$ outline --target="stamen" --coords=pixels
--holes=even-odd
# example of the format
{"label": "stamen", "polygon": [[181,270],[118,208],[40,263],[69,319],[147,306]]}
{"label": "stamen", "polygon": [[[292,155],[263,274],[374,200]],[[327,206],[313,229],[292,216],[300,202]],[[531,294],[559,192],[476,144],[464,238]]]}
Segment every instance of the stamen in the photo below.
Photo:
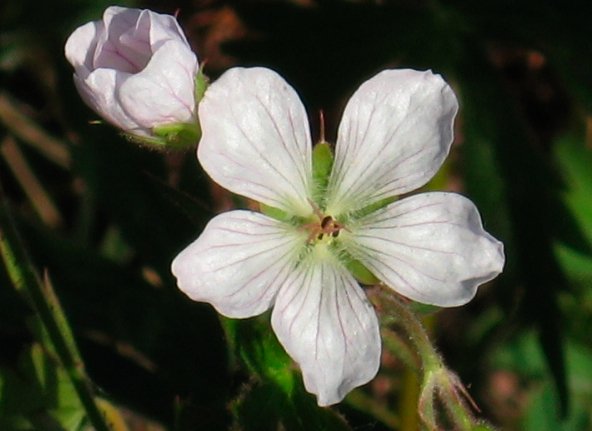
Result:
{"label": "stamen", "polygon": [[317,241],[320,241],[324,239],[326,234],[332,238],[337,238],[341,229],[346,229],[346,227],[341,224],[330,215],[324,215],[320,208],[313,202],[309,200],[309,201],[313,210],[313,214],[317,217],[318,221],[304,224],[302,228],[308,231],[308,235],[307,244],[313,244]]}
{"label": "stamen", "polygon": [[324,216],[326,217],[322,218],[320,225],[322,229],[326,229],[331,223],[332,225],[333,220],[331,216]]}

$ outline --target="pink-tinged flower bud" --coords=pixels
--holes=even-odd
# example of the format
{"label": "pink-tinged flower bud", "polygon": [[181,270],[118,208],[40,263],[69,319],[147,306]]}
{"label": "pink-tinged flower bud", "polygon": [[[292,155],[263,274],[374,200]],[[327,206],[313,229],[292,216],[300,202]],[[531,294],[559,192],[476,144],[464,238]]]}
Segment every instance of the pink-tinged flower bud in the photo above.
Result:
{"label": "pink-tinged flower bud", "polygon": [[174,16],[158,14],[151,11],[118,7],[110,7],[105,10],[102,21],[90,22],[76,29],[66,42],[65,55],[75,69],[74,80],[80,95],[89,106],[109,122],[143,141],[159,143],[163,135],[158,131],[165,127],[198,129],[195,104],[195,79],[198,72],[198,62]]}

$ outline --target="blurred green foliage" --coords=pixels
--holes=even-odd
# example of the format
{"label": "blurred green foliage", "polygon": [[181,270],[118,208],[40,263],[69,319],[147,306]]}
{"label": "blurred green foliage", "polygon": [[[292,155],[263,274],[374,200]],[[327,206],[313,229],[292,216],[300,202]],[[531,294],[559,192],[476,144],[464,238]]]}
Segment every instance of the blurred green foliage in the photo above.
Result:
{"label": "blurred green foliage", "polygon": [[[508,430],[592,430],[592,156],[592,5],[582,1],[360,1],[348,0],[269,1],[150,1],[132,3],[172,14],[180,8],[179,18],[211,79],[233,65],[264,65],[279,71],[301,94],[316,134],[318,109],[325,111],[327,141],[333,141],[344,103],[361,82],[385,67],[431,68],[454,86],[461,103],[455,147],[446,168],[437,178],[439,189],[461,190],[477,203],[487,229],[506,244],[507,264],[503,276],[482,289],[474,302],[460,309],[441,311],[434,316],[433,334],[450,367],[460,375],[489,421]],[[193,303],[178,291],[168,268],[173,257],[197,236],[210,217],[233,200],[209,183],[192,152],[161,154],[133,146],[107,125],[90,124],[96,117],[77,96],[63,52],[64,39],[80,24],[99,18],[109,2],[84,0],[42,2],[7,0],[0,4],[0,182],[26,246],[39,271],[47,269],[70,322],[96,393],[118,408],[130,429],[212,430],[223,429],[387,429],[399,426],[406,413],[396,409],[408,387],[400,361],[386,356],[379,377],[332,409],[318,409],[313,397],[304,391],[300,376],[277,343],[265,318],[236,322],[222,321],[208,305]],[[86,427],[84,412],[60,366],[27,326],[32,312],[13,287],[0,264],[0,430],[77,430]]]}

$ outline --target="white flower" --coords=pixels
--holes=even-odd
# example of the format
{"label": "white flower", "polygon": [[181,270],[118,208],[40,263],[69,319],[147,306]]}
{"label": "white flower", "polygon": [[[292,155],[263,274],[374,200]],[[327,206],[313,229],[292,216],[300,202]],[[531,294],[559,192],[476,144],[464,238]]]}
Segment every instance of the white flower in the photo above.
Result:
{"label": "white flower", "polygon": [[386,70],[364,83],[348,102],[338,132],[334,161],[326,188],[319,190],[319,182],[313,178],[313,155],[306,113],[295,91],[278,74],[263,68],[229,70],[209,88],[198,110],[204,135],[198,148],[198,158],[210,177],[228,189],[281,211],[282,219],[244,210],[226,212],[212,219],[199,238],[178,255],[171,266],[181,290],[194,300],[211,303],[221,314],[239,319],[257,315],[272,307],[272,326],[280,342],[301,368],[306,389],[316,395],[320,406],[339,402],[350,390],[373,379],[378,369],[381,346],[377,316],[359,284],[347,268],[354,259],[368,269],[381,281],[404,296],[420,302],[442,306],[456,306],[468,302],[475,294],[478,286],[500,274],[504,263],[503,245],[483,230],[477,208],[467,199],[454,193],[425,193],[395,201],[391,198],[423,186],[437,171],[448,153],[453,138],[452,125],[458,106],[453,92],[438,74],[409,70]]}
{"label": "white flower", "polygon": [[146,137],[152,136],[154,127],[175,123],[195,123],[196,119],[194,91],[194,81],[198,68],[198,62],[174,16],[158,14],[148,10],[131,9],[113,6],[106,9],[102,20],[88,23],[76,29],[68,39],[65,46],[65,55],[75,69],[74,80],[80,94],[86,103],[109,122],[131,134]]}

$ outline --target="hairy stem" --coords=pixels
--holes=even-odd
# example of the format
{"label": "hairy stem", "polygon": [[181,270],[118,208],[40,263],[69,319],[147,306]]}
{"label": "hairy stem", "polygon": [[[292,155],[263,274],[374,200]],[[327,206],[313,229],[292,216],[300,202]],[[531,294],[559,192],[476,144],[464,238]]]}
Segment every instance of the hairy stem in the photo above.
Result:
{"label": "hairy stem", "polygon": [[[388,316],[387,321],[392,321],[403,329],[416,350],[421,362],[421,384],[419,400],[419,415],[424,425],[431,429],[438,429],[438,424],[435,409],[438,400],[443,405],[455,429],[462,430],[471,430],[478,425],[471,411],[471,407],[478,410],[471,398],[457,376],[447,368],[442,359],[432,344],[426,331],[421,322],[405,301],[386,286],[379,285],[369,291],[369,296],[380,311]],[[390,347],[389,343],[385,343],[386,348]],[[393,352],[396,356],[399,352]]]}

